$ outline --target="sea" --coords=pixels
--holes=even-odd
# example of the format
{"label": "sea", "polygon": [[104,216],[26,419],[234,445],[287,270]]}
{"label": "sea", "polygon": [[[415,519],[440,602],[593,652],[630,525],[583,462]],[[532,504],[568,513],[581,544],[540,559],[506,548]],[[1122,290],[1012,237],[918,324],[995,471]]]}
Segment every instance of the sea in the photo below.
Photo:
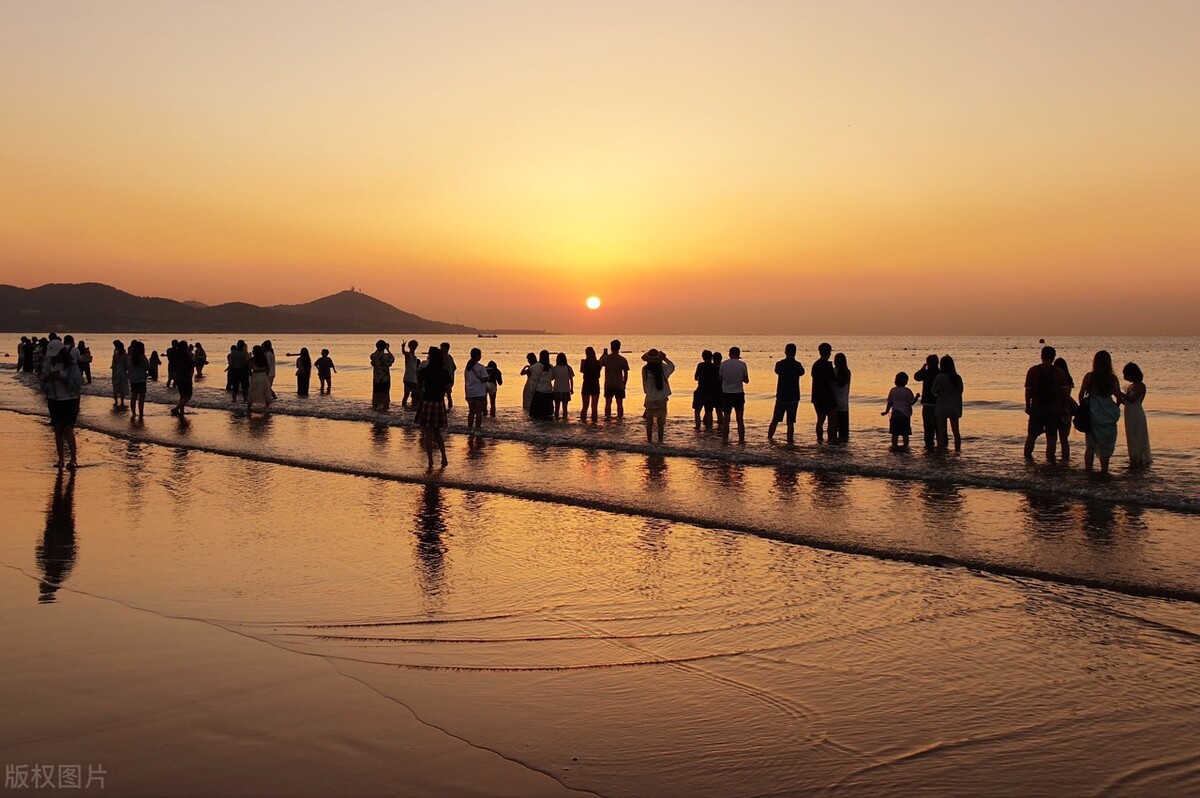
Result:
{"label": "sea", "polygon": [[[653,346],[676,362],[664,444],[646,442],[639,378],[631,376],[624,421],[580,421],[577,395],[567,421],[530,421],[521,411],[526,353],[565,352],[575,369],[587,345],[602,350],[608,340],[582,336],[272,336],[279,366],[270,416],[250,416],[223,391],[228,335],[83,333],[96,358],[81,408],[81,481],[91,480],[96,529],[61,582],[180,617],[200,618],[290,650],[322,657],[439,725],[535,766],[569,787],[607,794],[791,794],[816,790],[901,794],[930,789],[1019,794],[1181,794],[1200,785],[1194,717],[1200,705],[1200,544],[1200,337],[1049,338],[1079,384],[1098,348],[1143,369],[1153,465],[1129,470],[1122,431],[1109,475],[1085,472],[1079,432],[1064,463],[1022,458],[1024,376],[1043,346],[1037,337],[832,336],[852,369],[850,440],[844,445],[817,445],[806,375],[794,446],[766,440],[775,389],[774,364],[793,340],[807,369],[821,340],[813,337],[618,335],[631,363]],[[429,471],[411,413],[401,409],[397,367],[390,413],[372,412],[370,355],[380,337],[397,353],[410,337],[426,348],[447,340],[461,369],[474,346],[503,370],[497,414],[469,439],[459,381],[448,432],[450,466]],[[962,452],[925,452],[918,415],[910,452],[892,452],[884,405],[897,372],[915,373],[929,354],[952,354],[965,385]],[[211,360],[184,421],[168,416],[174,393],[152,382],[144,422],[112,407],[107,361],[115,336],[162,352],[172,337],[203,342]],[[37,386],[9,366],[0,373],[0,415],[9,489],[50,479],[52,447]],[[693,427],[691,377],[701,351],[737,345],[748,367],[745,445]],[[289,356],[328,348],[337,368],[332,393],[297,396]],[[6,561],[32,557],[25,543],[0,543]],[[998,782],[959,781],[976,767]],[[804,769],[788,766],[801,748]]]}

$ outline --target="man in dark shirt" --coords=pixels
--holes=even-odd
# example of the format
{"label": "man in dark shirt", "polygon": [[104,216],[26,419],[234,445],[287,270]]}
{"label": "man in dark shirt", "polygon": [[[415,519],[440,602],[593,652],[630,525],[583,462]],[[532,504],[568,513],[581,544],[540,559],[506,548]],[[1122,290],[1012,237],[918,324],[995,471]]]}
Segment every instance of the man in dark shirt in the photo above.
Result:
{"label": "man in dark shirt", "polygon": [[1044,433],[1047,439],[1046,454],[1048,460],[1054,463],[1058,434],[1061,423],[1063,402],[1070,390],[1068,377],[1054,364],[1056,350],[1050,346],[1044,346],[1041,352],[1041,362],[1028,370],[1025,382],[1025,411],[1029,418],[1024,453],[1025,459],[1031,459],[1037,437]]}
{"label": "man in dark shirt", "polygon": [[701,429],[701,410],[704,411],[703,420],[704,426],[711,431],[713,424],[713,412],[716,405],[714,385],[719,389],[719,367],[713,363],[713,353],[709,350],[703,350],[702,355],[702,361],[697,364],[694,376],[697,386],[693,398],[693,405],[696,431]]}
{"label": "man in dark shirt", "polygon": [[778,423],[787,415],[787,444],[794,444],[794,428],[800,396],[800,377],[806,373],[803,365],[796,360],[797,346],[793,343],[788,343],[785,348],[785,358],[776,363],[775,372],[778,376],[775,406],[768,432],[768,441],[773,440]]}
{"label": "man in dark shirt", "polygon": [[829,343],[821,343],[818,348],[819,358],[811,367],[811,401],[816,412],[816,433],[818,444],[824,442],[824,429],[828,419],[830,427],[830,440],[834,439],[832,426],[834,413],[836,409],[835,380],[835,371],[830,359],[832,348]]}
{"label": "man in dark shirt", "polygon": [[931,353],[927,358],[924,366],[913,375],[913,381],[922,384],[921,396],[923,433],[925,448],[930,450],[935,449],[937,425],[935,409],[936,401],[936,394],[933,388],[934,382],[939,373],[939,356]]}

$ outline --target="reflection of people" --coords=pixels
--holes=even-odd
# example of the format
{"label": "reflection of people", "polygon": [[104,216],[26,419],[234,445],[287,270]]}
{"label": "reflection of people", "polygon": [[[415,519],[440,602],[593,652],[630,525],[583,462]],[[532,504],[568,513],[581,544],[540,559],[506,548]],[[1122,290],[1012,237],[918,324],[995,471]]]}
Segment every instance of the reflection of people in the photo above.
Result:
{"label": "reflection of people", "polygon": [[417,544],[417,560],[418,574],[422,589],[428,597],[433,598],[440,594],[444,580],[446,546],[443,537],[447,529],[442,508],[440,487],[428,483],[424,488],[417,508],[415,533]]}
{"label": "reflection of people", "polygon": [[74,472],[70,472],[65,476],[61,470],[57,475],[52,495],[46,511],[46,522],[42,541],[36,550],[36,562],[43,576],[39,586],[39,603],[51,603],[55,601],[55,594],[69,575],[74,565],[76,556],[75,529],[73,501],[74,483]]}

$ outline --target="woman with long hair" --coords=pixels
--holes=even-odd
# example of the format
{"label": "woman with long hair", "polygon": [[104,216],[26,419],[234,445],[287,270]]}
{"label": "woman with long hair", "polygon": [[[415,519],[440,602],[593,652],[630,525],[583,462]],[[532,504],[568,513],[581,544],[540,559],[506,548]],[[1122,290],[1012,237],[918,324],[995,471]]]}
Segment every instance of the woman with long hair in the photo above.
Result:
{"label": "woman with long hair", "polygon": [[129,390],[128,355],[124,343],[119,340],[113,340],[114,349],[111,362],[112,391],[114,403],[114,407],[125,408],[125,403]]}
{"label": "woman with long hair", "polygon": [[176,344],[175,355],[175,386],[179,394],[179,400],[177,404],[171,411],[171,415],[182,417],[185,413],[184,407],[190,402],[193,395],[193,377],[195,366],[194,358],[185,339],[180,341]]}
{"label": "woman with long hair", "polygon": [[1117,424],[1121,417],[1120,404],[1125,398],[1114,370],[1110,353],[1105,350],[1099,350],[1094,355],[1092,369],[1082,380],[1078,401],[1081,405],[1087,401],[1090,417],[1090,428],[1085,434],[1085,468],[1089,471],[1093,470],[1094,458],[1099,455],[1101,474],[1107,474],[1110,459],[1115,449],[1117,437]]}
{"label": "woman with long hair", "polygon": [[652,443],[654,439],[654,427],[657,420],[657,442],[663,444],[668,400],[672,392],[668,381],[676,368],[668,358],[666,353],[651,348],[641,357],[645,364],[642,369],[643,388],[645,397],[644,403],[647,441]]}
{"label": "woman with long hair", "polygon": [[144,418],[144,408],[150,364],[146,356],[144,343],[135,339],[130,343],[128,356],[131,394],[130,403],[131,417]]}
{"label": "woman with long hair", "polygon": [[1067,380],[1068,393],[1063,399],[1059,430],[1059,438],[1061,450],[1061,459],[1065,461],[1069,458],[1070,451],[1069,438],[1073,423],[1074,411],[1078,406],[1074,398],[1069,392],[1075,388],[1075,383],[1065,359],[1060,357],[1054,361],[1054,366],[1062,371]]}
{"label": "woman with long hair", "polygon": [[302,347],[297,358],[296,363],[297,395],[302,396],[307,396],[309,392],[309,388],[313,364],[309,351],[306,347]]}
{"label": "woman with long hair", "polygon": [[535,419],[549,419],[553,415],[554,403],[553,370],[548,350],[541,350],[537,361],[529,367],[534,386],[534,390],[529,409],[530,416]]}
{"label": "woman with long hair", "polygon": [[450,376],[445,367],[443,351],[437,347],[430,347],[428,351],[428,359],[418,373],[419,391],[421,398],[417,405],[415,420],[423,432],[423,441],[428,459],[428,468],[433,469],[433,448],[436,443],[441,455],[441,464],[444,468],[448,463],[444,439],[442,430],[447,426],[446,392],[450,384]]}
{"label": "woman with long hair", "polygon": [[834,389],[835,403],[834,420],[832,426],[833,432],[830,439],[842,443],[848,442],[849,432],[849,402],[851,378],[851,371],[845,354],[839,351],[834,357]]}
{"label": "woman with long hair", "polygon": [[585,356],[581,362],[580,373],[582,380],[581,395],[582,399],[581,422],[586,422],[590,404],[591,410],[591,419],[594,424],[598,419],[598,402],[601,390],[600,382],[602,367],[593,347],[589,346],[585,351]]}
{"label": "woman with long hair", "polygon": [[936,397],[935,412],[938,427],[937,448],[945,451],[948,447],[949,436],[947,426],[951,428],[954,438],[954,447],[956,452],[961,451],[961,438],[959,422],[962,415],[963,380],[957,373],[953,358],[949,355],[944,355],[939,362],[939,373],[934,382],[934,389]]}
{"label": "woman with long hair", "polygon": [[532,370],[533,366],[537,363],[537,356],[532,352],[527,353],[527,364],[521,368],[520,374],[526,377],[526,381],[523,389],[523,408],[526,412],[530,411],[533,395],[535,391],[536,382],[536,378]]}
{"label": "woman with long hair", "polygon": [[1146,395],[1146,387],[1142,371],[1136,363],[1131,362],[1126,364],[1123,370],[1123,376],[1129,384],[1125,392],[1125,429],[1130,468],[1142,468],[1150,465],[1152,461],[1146,416],[1143,407],[1143,401]]}
{"label": "woman with long hair", "polygon": [[270,365],[267,355],[261,345],[254,345],[248,363],[248,379],[249,385],[245,393],[248,414],[253,414],[255,404],[262,404],[263,414],[269,413],[269,409],[272,399],[272,394],[270,382]]}
{"label": "woman with long hair", "polygon": [[571,396],[574,391],[574,382],[575,372],[570,366],[565,353],[558,352],[555,365],[552,370],[553,390],[553,413],[555,420],[559,419],[561,410],[561,417],[563,421],[568,421],[568,407]]}

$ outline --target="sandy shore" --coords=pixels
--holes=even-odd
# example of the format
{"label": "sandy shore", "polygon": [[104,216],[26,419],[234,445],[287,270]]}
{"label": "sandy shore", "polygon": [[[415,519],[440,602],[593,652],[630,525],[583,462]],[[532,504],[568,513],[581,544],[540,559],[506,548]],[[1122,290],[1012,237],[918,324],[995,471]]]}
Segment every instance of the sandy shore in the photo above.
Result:
{"label": "sandy shore", "polygon": [[1200,706],[1199,615],[1195,604],[829,552],[716,529],[439,486],[399,483],[82,432],[84,469],[59,480],[47,429],[38,419],[0,412],[0,483],[7,507],[0,531],[0,588],[7,640],[0,652],[3,722],[0,750],[6,765],[75,764],[104,768],[106,794],[135,795],[671,795],[988,793],[1009,795],[1186,794],[1200,790],[1200,738],[1193,725]]}

